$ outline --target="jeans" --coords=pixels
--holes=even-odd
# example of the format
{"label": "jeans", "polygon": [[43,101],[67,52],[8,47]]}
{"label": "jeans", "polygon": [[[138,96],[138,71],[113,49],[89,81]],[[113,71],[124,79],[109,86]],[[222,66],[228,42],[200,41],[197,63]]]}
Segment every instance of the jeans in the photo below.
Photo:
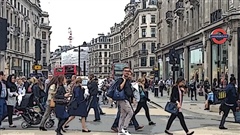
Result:
{"label": "jeans", "polygon": [[225,105],[225,108],[227,108],[223,111],[224,113],[221,120],[219,127],[224,127],[225,122],[227,117],[228,117],[229,112],[231,109],[234,115],[236,111],[236,105],[232,106],[229,106]]}
{"label": "jeans", "polygon": [[149,122],[151,121],[150,114],[149,113],[149,109],[146,101],[144,102],[138,102],[137,108],[136,109],[134,113],[134,115],[137,115],[137,112],[138,114],[142,107],[143,109],[144,107],[145,113],[145,114]]}
{"label": "jeans", "polygon": [[52,108],[48,105],[47,105],[43,116],[40,124],[40,127],[44,127],[45,122],[46,122],[50,115],[53,109],[54,108]]}

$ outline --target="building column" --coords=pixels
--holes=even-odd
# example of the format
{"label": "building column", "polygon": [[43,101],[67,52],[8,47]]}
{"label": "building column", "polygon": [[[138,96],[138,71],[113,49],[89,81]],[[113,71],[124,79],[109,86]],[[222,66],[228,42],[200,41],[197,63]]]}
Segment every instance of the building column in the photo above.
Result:
{"label": "building column", "polygon": [[210,82],[212,82],[213,78],[212,77],[212,71],[211,67],[212,63],[212,57],[211,59],[212,55],[211,42],[208,38],[205,42],[206,46],[206,50],[205,48],[206,51],[204,51],[204,71],[206,76],[205,77],[205,78],[208,77]]}
{"label": "building column", "polygon": [[163,70],[162,75],[163,80],[164,79],[168,79],[166,73],[166,56],[164,55],[162,55],[162,63],[159,64],[162,64],[162,72]]}
{"label": "building column", "polygon": [[238,59],[237,53],[238,55],[238,43],[237,39],[238,41],[237,37],[238,39],[237,33],[237,29],[236,31],[234,27],[234,31],[232,33],[232,39],[228,46],[228,73],[230,77],[230,74],[234,74],[237,79],[238,77],[237,75],[238,71],[238,67],[237,69],[238,65],[237,66],[238,62],[238,61],[237,57]]}
{"label": "building column", "polygon": [[188,47],[185,47],[184,49],[184,53],[183,57],[184,61],[184,78],[187,80],[189,80],[189,52]]}

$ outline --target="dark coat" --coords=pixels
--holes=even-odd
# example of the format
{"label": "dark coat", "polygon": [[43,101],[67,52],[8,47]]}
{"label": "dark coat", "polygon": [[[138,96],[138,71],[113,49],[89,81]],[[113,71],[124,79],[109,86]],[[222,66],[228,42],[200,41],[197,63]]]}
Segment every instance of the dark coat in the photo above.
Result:
{"label": "dark coat", "polygon": [[84,97],[84,92],[85,90],[80,87],[82,86],[75,86],[73,90],[73,95],[72,99],[73,98],[69,106],[68,111],[68,112],[70,116],[74,116],[87,117],[87,105],[86,101]]}
{"label": "dark coat", "polygon": [[[69,117],[69,116],[66,110],[67,110],[66,108],[67,104],[60,104],[57,102],[56,101],[55,109],[55,113],[57,118],[64,119]],[[58,87],[55,97],[55,99],[65,99],[65,96],[64,96],[66,93],[65,89],[63,85],[62,85]]]}
{"label": "dark coat", "polygon": [[[178,102],[176,101],[180,102],[180,96],[178,89],[178,86],[173,86],[172,91],[170,98],[170,101],[174,103]],[[182,100],[183,98],[184,97],[181,98]],[[182,95],[183,95],[183,94],[182,93]]]}

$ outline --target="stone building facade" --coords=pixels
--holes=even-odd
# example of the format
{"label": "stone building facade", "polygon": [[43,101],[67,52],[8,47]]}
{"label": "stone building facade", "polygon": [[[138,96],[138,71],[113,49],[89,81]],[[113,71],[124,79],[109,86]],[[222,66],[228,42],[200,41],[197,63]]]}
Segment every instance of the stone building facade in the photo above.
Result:
{"label": "stone building facade", "polygon": [[[47,45],[46,46],[44,55],[46,55],[46,62],[43,64],[47,65],[49,64],[50,50],[49,42],[51,33],[49,23],[45,23],[45,18],[48,18],[47,13],[42,11],[39,0],[3,0],[0,4],[0,17],[8,19],[9,27],[9,41],[8,46],[6,51],[0,52],[0,62],[1,60],[0,69],[1,71],[5,71],[5,74],[12,74],[28,76],[32,71],[32,66],[34,62],[35,52],[35,39],[42,39],[42,31],[47,31],[46,36],[46,42],[42,42]],[[47,66],[43,66],[46,72],[48,68]],[[43,18],[43,22],[41,21]]]}
{"label": "stone building facade", "polygon": [[89,48],[89,73],[93,73],[96,77],[103,78],[109,77],[109,76],[111,72],[110,55],[110,40],[109,35],[111,34],[106,35],[102,34],[98,34],[98,36],[97,38],[93,38],[90,43]]}
{"label": "stone building facade", "polygon": [[[199,80],[203,80],[208,77],[211,82],[215,78],[220,79],[225,76],[232,74],[239,77],[238,66],[238,62],[240,65],[240,61],[238,57],[240,51],[238,46],[239,42],[239,29],[240,25],[239,21],[240,13],[239,11],[240,7],[240,2],[237,0],[231,1],[225,1],[212,0],[214,1],[204,0],[158,0],[158,41],[159,47],[156,52],[158,57],[159,75],[166,79],[172,76],[171,65],[168,63],[169,59],[169,50],[174,47],[180,55],[181,60],[179,65],[180,71],[176,72],[176,76],[184,76],[188,80],[197,74]],[[228,37],[225,43],[217,44],[211,37],[214,31],[217,31],[222,28],[227,34]],[[220,38],[217,40],[221,40],[224,38]],[[223,33],[219,34],[223,36]]]}
{"label": "stone building facade", "polygon": [[118,61],[120,61],[124,63],[128,63],[129,65],[133,70],[134,74],[136,78],[140,77],[144,74],[145,74],[150,77],[150,74],[153,69],[155,62],[155,51],[157,43],[157,24],[156,20],[157,14],[157,0],[147,0],[149,1],[143,0],[144,1],[131,0],[129,4],[127,4],[124,10],[126,15],[125,16],[124,20],[120,23],[119,28],[120,26],[120,42],[119,46],[121,51],[120,56]]}

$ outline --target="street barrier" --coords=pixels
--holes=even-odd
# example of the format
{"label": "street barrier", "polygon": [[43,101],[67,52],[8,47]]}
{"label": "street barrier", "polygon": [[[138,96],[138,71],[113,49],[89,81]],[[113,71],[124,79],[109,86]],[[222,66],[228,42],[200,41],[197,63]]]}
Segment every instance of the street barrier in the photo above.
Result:
{"label": "street barrier", "polygon": [[225,89],[221,88],[216,88],[214,92],[213,91],[214,97],[214,99],[213,103],[216,104],[220,104],[226,97],[226,93]]}

